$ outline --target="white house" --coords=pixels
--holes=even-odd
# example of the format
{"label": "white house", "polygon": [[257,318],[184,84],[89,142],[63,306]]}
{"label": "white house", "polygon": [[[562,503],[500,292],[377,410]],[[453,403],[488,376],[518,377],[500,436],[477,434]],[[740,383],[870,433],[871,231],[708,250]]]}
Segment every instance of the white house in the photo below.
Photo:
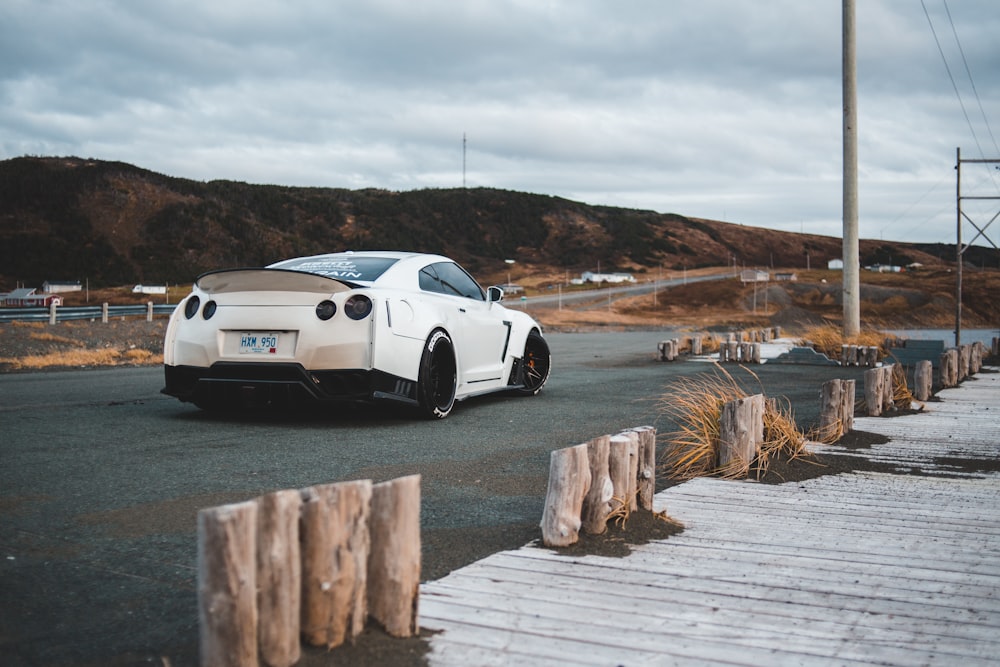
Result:
{"label": "white house", "polygon": [[80,281],[45,281],[42,285],[42,291],[46,293],[63,292],[82,291],[82,286]]}
{"label": "white house", "polygon": [[581,279],[583,282],[598,283],[632,283],[636,282],[634,277],[630,274],[624,273],[598,273],[589,271],[581,274]]}
{"label": "white house", "polygon": [[140,285],[135,285],[132,291],[133,293],[150,294],[161,294],[165,295],[167,293],[167,289],[166,285],[146,285],[138,284]]}
{"label": "white house", "polygon": [[769,274],[767,271],[746,269],[741,272],[740,277],[742,283],[755,282],[767,282],[769,279]]}
{"label": "white house", "polygon": [[839,259],[833,259],[828,261],[828,270],[843,270],[843,260],[838,258]]}
{"label": "white house", "polygon": [[36,294],[36,288],[19,288],[7,293],[0,293],[0,302],[3,306],[18,307],[47,307],[53,304],[57,306],[62,306],[62,297],[55,294]]}

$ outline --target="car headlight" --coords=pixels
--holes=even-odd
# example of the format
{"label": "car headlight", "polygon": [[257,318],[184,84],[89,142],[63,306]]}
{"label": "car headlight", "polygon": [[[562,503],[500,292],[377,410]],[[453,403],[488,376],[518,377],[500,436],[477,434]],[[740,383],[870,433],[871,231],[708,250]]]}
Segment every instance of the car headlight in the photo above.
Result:
{"label": "car headlight", "polygon": [[200,304],[200,298],[196,295],[190,296],[185,304],[184,311],[185,316],[187,319],[191,319],[197,314]]}
{"label": "car headlight", "polygon": [[335,303],[329,300],[324,300],[317,305],[315,311],[318,318],[323,321],[326,321],[330,319],[336,314],[337,308]]}
{"label": "car headlight", "polygon": [[353,320],[361,320],[368,316],[372,311],[373,305],[370,298],[362,294],[355,294],[348,298],[344,305],[346,314]]}

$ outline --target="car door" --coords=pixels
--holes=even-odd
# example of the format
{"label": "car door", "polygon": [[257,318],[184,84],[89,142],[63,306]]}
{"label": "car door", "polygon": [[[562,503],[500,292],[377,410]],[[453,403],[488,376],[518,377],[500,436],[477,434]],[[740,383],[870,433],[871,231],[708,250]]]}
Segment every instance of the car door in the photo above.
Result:
{"label": "car door", "polygon": [[425,267],[421,282],[421,288],[437,290],[447,304],[449,326],[461,371],[460,383],[469,385],[484,384],[502,380],[504,354],[509,340],[511,325],[503,316],[504,310],[500,305],[488,302],[482,289],[464,269],[452,262],[441,262]]}

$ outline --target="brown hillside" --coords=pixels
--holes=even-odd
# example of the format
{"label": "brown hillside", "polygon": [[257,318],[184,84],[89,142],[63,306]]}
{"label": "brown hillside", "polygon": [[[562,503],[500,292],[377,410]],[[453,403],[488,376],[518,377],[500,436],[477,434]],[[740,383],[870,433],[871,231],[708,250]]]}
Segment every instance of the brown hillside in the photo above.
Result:
{"label": "brown hillside", "polygon": [[[139,283],[187,284],[201,272],[222,267],[261,265],[292,256],[345,249],[399,249],[449,254],[486,281],[502,279],[507,268],[504,259],[516,258],[519,280],[535,275],[578,273],[584,270],[627,270],[646,278],[656,271],[729,265],[791,268],[820,267],[842,253],[838,238],[761,229],[668,213],[586,205],[555,197],[483,188],[401,192],[268,186],[224,181],[201,182],[169,177],[127,164],[70,158],[18,158],[0,162],[0,289],[11,289],[17,284],[38,285],[48,279],[87,281],[93,288]],[[860,244],[863,262],[922,263],[929,266],[945,266],[938,257],[953,258],[952,248],[865,240]],[[975,265],[998,266],[997,252],[969,258]]]}

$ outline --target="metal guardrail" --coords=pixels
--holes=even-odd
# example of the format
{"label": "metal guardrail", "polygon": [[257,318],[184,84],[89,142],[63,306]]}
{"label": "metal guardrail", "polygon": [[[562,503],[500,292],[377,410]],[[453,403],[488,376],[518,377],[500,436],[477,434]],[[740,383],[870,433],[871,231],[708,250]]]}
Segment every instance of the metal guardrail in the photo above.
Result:
{"label": "metal guardrail", "polygon": [[[50,321],[50,309],[46,307],[30,307],[28,308],[0,308],[0,322],[29,321]],[[101,320],[103,306],[68,306],[60,307],[56,306],[56,321],[81,320]],[[119,306],[108,306],[108,318],[143,317],[148,314],[148,307],[145,303]],[[176,307],[176,304],[154,304],[152,308],[153,316],[169,316]]]}

